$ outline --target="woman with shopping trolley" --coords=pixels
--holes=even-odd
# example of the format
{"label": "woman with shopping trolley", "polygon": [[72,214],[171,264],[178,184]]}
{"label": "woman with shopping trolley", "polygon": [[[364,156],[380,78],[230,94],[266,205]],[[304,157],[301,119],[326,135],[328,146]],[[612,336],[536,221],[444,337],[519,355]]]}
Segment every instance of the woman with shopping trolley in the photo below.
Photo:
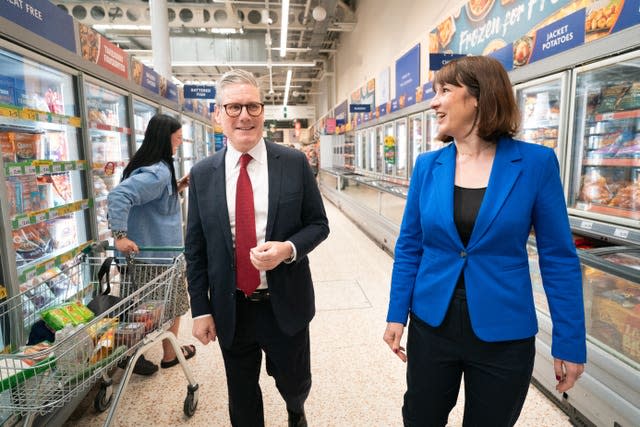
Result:
{"label": "woman with shopping trolley", "polygon": [[[157,114],[149,121],[142,144],[124,170],[121,183],[108,194],[108,219],[117,250],[126,255],[134,253],[141,258],[170,258],[176,256],[175,252],[144,251],[144,247],[180,247],[184,245],[180,201],[179,193],[189,185],[189,174],[177,181],[173,164],[173,157],[182,142],[182,125],[177,119],[163,114]],[[186,287],[183,282],[174,289],[170,306],[174,308],[174,321],[169,329],[176,337],[180,324],[180,317],[189,310],[189,305]],[[165,339],[163,343],[163,357],[159,365],[163,368],[169,368],[179,363],[177,355],[169,340]],[[158,370],[158,366],[140,355],[132,372],[143,375],[151,375]],[[196,350],[193,345],[185,345],[181,347],[185,359],[189,359],[195,355]]]}

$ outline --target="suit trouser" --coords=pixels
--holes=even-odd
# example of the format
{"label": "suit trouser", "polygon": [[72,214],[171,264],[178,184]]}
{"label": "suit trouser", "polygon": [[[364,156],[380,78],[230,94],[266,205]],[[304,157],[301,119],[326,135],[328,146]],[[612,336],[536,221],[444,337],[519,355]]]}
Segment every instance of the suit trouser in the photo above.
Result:
{"label": "suit trouser", "polygon": [[304,404],[311,387],[310,352],[309,330],[308,326],[293,336],[286,335],[278,326],[269,301],[251,302],[238,295],[236,306],[236,330],[231,348],[226,349],[221,347],[225,366],[229,398],[229,410],[232,426],[237,427],[264,427],[263,404],[259,380],[262,356],[265,351],[267,373],[275,379],[276,386],[285,401],[288,411],[300,413],[304,411]]}
{"label": "suit trouser", "polygon": [[449,413],[456,403],[462,375],[464,374],[465,405],[463,427],[504,427],[514,425],[520,413],[527,394],[532,373],[535,354],[535,337],[520,340],[497,342],[482,342],[474,333],[471,326],[464,289],[457,288],[443,323],[437,327],[430,326],[412,314],[409,327],[407,346],[407,391],[404,396],[403,417],[405,426],[438,427],[446,425]]}

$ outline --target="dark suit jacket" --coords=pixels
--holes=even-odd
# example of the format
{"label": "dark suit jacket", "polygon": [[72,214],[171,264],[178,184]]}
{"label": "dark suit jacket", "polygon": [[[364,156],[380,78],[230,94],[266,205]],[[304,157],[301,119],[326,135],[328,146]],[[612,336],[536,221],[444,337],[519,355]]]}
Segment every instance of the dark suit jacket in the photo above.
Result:
{"label": "dark suit jacket", "polygon": [[[291,241],[297,249],[297,260],[290,264],[282,263],[267,273],[273,311],[280,327],[286,333],[292,335],[306,327],[315,314],[314,293],[307,254],[326,238],[329,232],[328,222],[318,187],[305,155],[301,152],[266,141],[269,181],[269,193],[266,241]],[[193,166],[190,174],[189,205],[185,245],[188,285],[193,317],[208,314],[213,315],[220,344],[227,349],[233,341],[236,321],[236,287],[234,249],[227,206],[225,179],[225,149]]]}
{"label": "dark suit jacket", "polygon": [[445,317],[459,276],[463,271],[471,323],[474,331],[480,339],[491,342],[521,339],[533,336],[538,330],[526,244],[532,227],[535,231],[541,275],[553,322],[552,353],[554,357],[582,364],[586,359],[585,318],[582,293],[582,273],[569,225],[557,158],[551,149],[503,137],[498,143],[489,181],[470,239],[466,247],[462,243],[454,223],[453,204],[456,152],[454,143],[438,151],[422,154],[418,157],[411,180],[401,231],[396,244],[388,321],[406,323],[409,311],[433,327],[440,325]]}

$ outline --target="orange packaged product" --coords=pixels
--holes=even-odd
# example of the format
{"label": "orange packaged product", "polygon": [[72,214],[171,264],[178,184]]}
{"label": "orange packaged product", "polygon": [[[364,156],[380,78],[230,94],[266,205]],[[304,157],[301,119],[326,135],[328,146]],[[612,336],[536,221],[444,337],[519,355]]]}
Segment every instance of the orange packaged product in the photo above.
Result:
{"label": "orange packaged product", "polygon": [[12,132],[0,131],[0,150],[2,154],[2,158],[4,162],[15,162],[16,160],[15,145],[14,147],[13,141]]}
{"label": "orange packaged product", "polygon": [[42,135],[38,133],[22,133],[16,132],[14,135],[14,141],[16,156],[16,161],[20,161],[35,160],[38,152],[39,145]]}

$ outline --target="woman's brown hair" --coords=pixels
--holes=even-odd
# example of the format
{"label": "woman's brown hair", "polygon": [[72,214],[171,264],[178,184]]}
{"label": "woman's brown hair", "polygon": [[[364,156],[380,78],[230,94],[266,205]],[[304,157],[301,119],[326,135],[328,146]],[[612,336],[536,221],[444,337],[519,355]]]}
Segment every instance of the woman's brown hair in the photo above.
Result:
{"label": "woman's brown hair", "polygon": [[[478,136],[485,140],[496,142],[502,136],[514,136],[519,129],[521,117],[508,75],[501,63],[493,58],[485,56],[468,56],[451,61],[443,66],[436,74],[433,83],[434,87],[450,84],[458,87],[466,86],[470,95],[478,100],[477,114],[474,121],[474,125],[477,129]],[[450,142],[454,138],[444,135],[443,142]]]}

